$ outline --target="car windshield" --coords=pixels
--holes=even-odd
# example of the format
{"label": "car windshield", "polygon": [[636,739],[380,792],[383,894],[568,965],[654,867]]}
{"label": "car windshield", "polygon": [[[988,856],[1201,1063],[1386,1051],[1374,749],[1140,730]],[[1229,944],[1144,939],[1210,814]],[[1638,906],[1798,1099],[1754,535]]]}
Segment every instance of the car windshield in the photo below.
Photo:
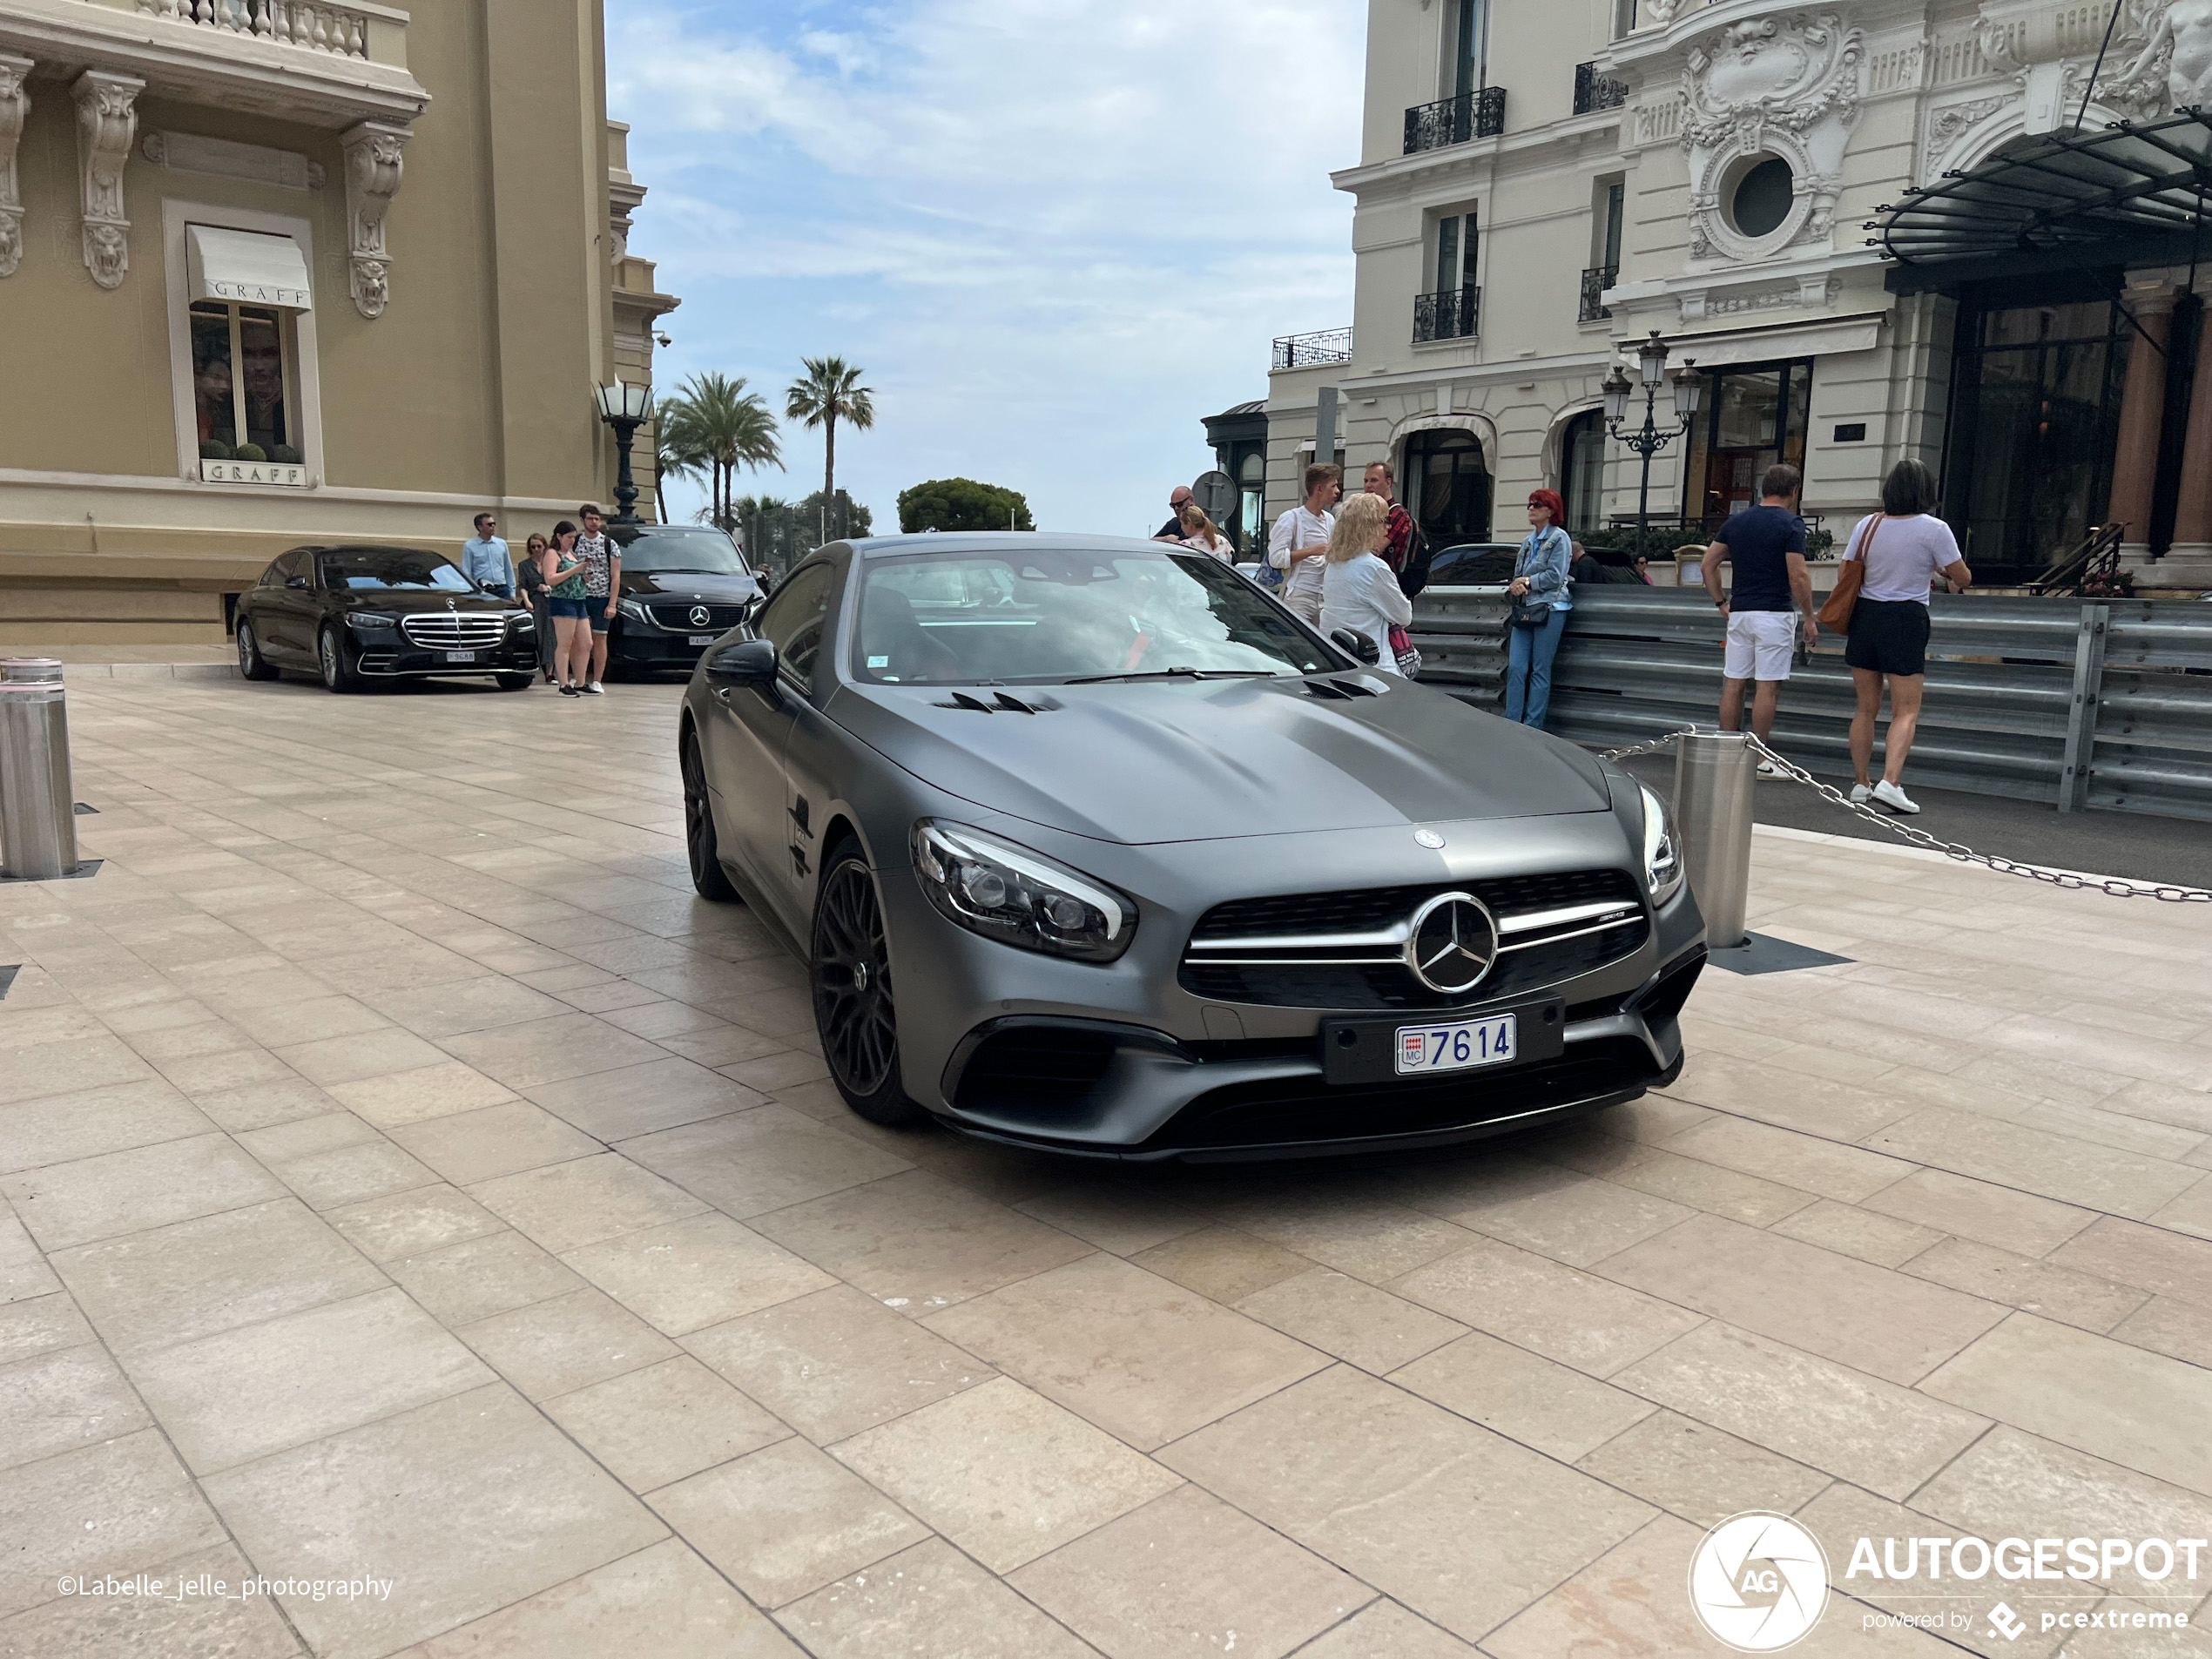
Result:
{"label": "car windshield", "polygon": [[645,531],[618,548],[624,571],[632,572],[715,574],[743,577],[750,574],[742,556],[728,536],[715,529],[669,529]]}
{"label": "car windshield", "polygon": [[421,550],[361,550],[322,554],[319,559],[325,587],[334,589],[368,590],[386,589],[423,590],[465,593],[477,590],[457,566],[437,554]]}
{"label": "car windshield", "polygon": [[1048,684],[1127,676],[1301,674],[1346,666],[1244,577],[1208,555],[1047,549],[1008,554],[928,554],[869,560],[866,565],[853,664],[858,678],[878,682]]}

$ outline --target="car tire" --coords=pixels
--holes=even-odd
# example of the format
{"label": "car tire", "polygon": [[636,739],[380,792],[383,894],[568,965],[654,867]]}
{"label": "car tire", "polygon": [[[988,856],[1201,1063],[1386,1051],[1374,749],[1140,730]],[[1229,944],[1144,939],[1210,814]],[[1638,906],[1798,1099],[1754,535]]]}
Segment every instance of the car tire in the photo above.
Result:
{"label": "car tire", "polygon": [[517,672],[514,673],[502,673],[495,677],[497,688],[503,691],[515,691],[528,689],[536,677],[534,672]]}
{"label": "car tire", "polygon": [[811,935],[809,975],[819,1036],[833,1083],[852,1111],[871,1123],[896,1129],[926,1122],[927,1111],[907,1094],[902,1085],[890,968],[885,940],[880,900],[873,873],[857,847],[849,845],[833,856],[820,882]]}
{"label": "car tire", "polygon": [[246,680],[265,682],[279,678],[279,671],[262,656],[255,632],[250,620],[240,617],[236,625],[236,645],[240,675]]}
{"label": "car tire", "polygon": [[679,766],[684,787],[686,848],[695,890],[705,899],[719,903],[740,902],[740,898],[718,858],[718,844],[696,737],[687,731],[680,741]]}
{"label": "car tire", "polygon": [[359,690],[361,682],[357,674],[346,662],[343,644],[334,627],[324,625],[318,637],[318,659],[321,678],[326,689],[334,693],[347,693]]}

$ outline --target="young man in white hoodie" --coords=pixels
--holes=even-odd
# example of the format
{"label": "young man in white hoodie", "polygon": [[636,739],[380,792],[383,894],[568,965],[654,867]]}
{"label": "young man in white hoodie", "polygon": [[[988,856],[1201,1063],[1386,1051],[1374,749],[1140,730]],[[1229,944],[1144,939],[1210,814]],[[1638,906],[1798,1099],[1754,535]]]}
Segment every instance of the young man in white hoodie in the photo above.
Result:
{"label": "young man in white hoodie", "polygon": [[1305,501],[1278,517],[1269,539],[1268,563],[1288,573],[1279,593],[1286,604],[1309,624],[1318,627],[1323,596],[1323,562],[1335,520],[1329,509],[1342,496],[1341,469],[1332,463],[1316,463],[1308,467],[1305,475]]}

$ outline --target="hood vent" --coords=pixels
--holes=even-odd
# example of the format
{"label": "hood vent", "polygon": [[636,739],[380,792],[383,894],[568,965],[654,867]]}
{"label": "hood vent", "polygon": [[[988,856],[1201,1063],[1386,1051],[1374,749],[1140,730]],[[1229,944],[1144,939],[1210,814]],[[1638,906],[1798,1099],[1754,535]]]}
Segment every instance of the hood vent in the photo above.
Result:
{"label": "hood vent", "polygon": [[1309,679],[1305,682],[1308,695],[1325,700],[1351,700],[1355,698],[1376,697],[1383,694],[1380,689],[1359,680],[1344,679]]}
{"label": "hood vent", "polygon": [[1003,691],[998,691],[992,701],[987,701],[965,692],[954,691],[949,700],[935,704],[939,707],[989,713],[1002,711],[1031,715],[1056,711],[1063,705],[1050,698],[1038,698],[1025,702]]}

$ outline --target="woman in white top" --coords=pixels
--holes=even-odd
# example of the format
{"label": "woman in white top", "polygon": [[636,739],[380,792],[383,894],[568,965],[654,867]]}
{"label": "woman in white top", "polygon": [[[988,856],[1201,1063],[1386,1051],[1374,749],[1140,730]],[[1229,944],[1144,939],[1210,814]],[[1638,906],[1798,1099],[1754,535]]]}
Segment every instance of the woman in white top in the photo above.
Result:
{"label": "woman in white top", "polygon": [[1214,556],[1231,564],[1235,562],[1235,548],[1194,499],[1185,502],[1179,511],[1178,521],[1182,531],[1181,544]]}
{"label": "woman in white top", "polygon": [[1324,556],[1323,598],[1319,625],[1325,636],[1346,629],[1374,640],[1379,655],[1373,667],[1394,675],[1401,671],[1389,637],[1392,626],[1406,627],[1413,617],[1412,605],[1386,563],[1378,556],[1389,539],[1388,502],[1381,496],[1362,494],[1348,498],[1338,516]]}
{"label": "woman in white top", "polygon": [[[1973,578],[1948,526],[1932,514],[1939,499],[1934,474],[1923,462],[1907,457],[1890,469],[1882,489],[1884,511],[1864,518],[1852,532],[1846,557],[1861,562],[1864,580],[1850,619],[1845,659],[1853,674],[1857,701],[1850,739],[1856,780],[1851,797],[1854,802],[1878,801],[1898,814],[1919,812],[1898,782],[1914,739],[1923,698],[1932,586],[1941,578],[1952,593],[1964,592]],[[1891,708],[1882,778],[1869,784],[1873,737],[1885,683]]]}
{"label": "woman in white top", "polygon": [[1332,463],[1309,465],[1305,474],[1305,502],[1279,516],[1271,534],[1266,563],[1275,570],[1285,573],[1277,595],[1309,624],[1318,624],[1322,600],[1321,556],[1327,546],[1334,520],[1328,509],[1341,495],[1341,470]]}

